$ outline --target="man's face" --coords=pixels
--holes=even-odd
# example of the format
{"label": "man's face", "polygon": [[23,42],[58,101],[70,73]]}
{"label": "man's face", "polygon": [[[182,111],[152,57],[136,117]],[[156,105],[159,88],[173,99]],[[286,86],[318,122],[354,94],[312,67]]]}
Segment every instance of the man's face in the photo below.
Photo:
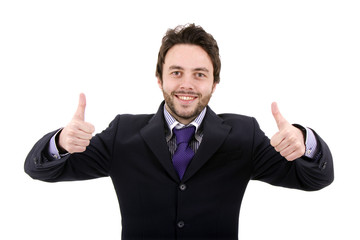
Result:
{"label": "man's face", "polygon": [[166,105],[166,109],[171,113],[173,117],[183,124],[187,124],[194,120],[207,105],[216,87],[213,76],[213,66],[209,56],[200,46],[187,44],[178,44],[170,48],[165,57],[165,61],[163,67],[163,82],[158,77],[158,83],[163,93]]}

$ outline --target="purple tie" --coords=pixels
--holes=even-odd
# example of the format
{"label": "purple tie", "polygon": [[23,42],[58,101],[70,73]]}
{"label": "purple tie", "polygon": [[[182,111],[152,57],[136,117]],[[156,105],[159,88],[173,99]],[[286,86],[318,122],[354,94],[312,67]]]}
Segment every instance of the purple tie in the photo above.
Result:
{"label": "purple tie", "polygon": [[195,126],[190,126],[192,127],[188,127],[180,129],[175,129],[174,127],[173,131],[176,137],[176,140],[177,148],[173,156],[173,161],[174,167],[178,173],[180,180],[181,180],[190,161],[193,157],[194,155],[194,151],[190,148],[189,143],[195,132]]}

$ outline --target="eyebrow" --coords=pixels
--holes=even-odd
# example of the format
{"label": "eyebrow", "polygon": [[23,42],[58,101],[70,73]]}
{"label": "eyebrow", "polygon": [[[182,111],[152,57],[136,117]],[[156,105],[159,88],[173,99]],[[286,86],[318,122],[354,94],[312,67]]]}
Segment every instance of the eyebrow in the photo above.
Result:
{"label": "eyebrow", "polygon": [[169,70],[183,70],[185,69],[181,67],[176,65],[173,65],[169,67]]}
{"label": "eyebrow", "polygon": [[196,68],[192,70],[194,71],[198,71],[209,72],[209,70],[208,69],[204,67],[199,67],[201,68]]}
{"label": "eyebrow", "polygon": [[[180,66],[174,65],[173,65],[169,67],[169,70],[184,70],[184,68]],[[200,68],[195,68],[191,70],[193,71],[197,71],[210,72],[207,68],[203,67],[198,67]]]}

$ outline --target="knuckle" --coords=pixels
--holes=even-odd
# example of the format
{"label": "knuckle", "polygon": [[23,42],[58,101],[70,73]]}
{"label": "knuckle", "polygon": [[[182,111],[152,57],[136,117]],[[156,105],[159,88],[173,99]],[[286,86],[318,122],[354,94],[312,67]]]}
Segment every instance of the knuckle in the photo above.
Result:
{"label": "knuckle", "polygon": [[69,124],[68,126],[71,128],[75,128],[77,126],[77,122],[74,120],[72,120]]}
{"label": "knuckle", "polygon": [[275,136],[271,138],[270,143],[273,147],[274,147],[278,146],[279,142],[277,137]]}
{"label": "knuckle", "polygon": [[72,148],[72,153],[77,153],[84,152],[86,149],[86,147],[81,146],[77,146]]}
{"label": "knuckle", "polygon": [[289,128],[285,128],[283,131],[283,135],[284,133],[287,137],[288,136],[292,133],[291,132]]}
{"label": "knuckle", "polygon": [[80,148],[79,146],[79,151],[77,152],[83,152],[87,149],[86,148],[85,146],[81,146]]}
{"label": "knuckle", "polygon": [[290,142],[292,143],[296,143],[297,142],[297,138],[296,135],[295,135],[291,133],[289,133],[289,137],[288,137]]}
{"label": "knuckle", "polygon": [[67,132],[69,136],[75,136],[76,134],[76,133],[75,129],[71,128],[70,129],[69,128]]}
{"label": "knuckle", "polygon": [[90,141],[88,140],[82,140],[81,143],[81,147],[87,147],[89,145]]}
{"label": "knuckle", "polygon": [[89,130],[92,134],[95,130],[95,129],[94,125],[90,124],[89,125]]}
{"label": "knuckle", "polygon": [[71,154],[75,152],[75,151],[72,147],[68,147],[67,151]]}
{"label": "knuckle", "polygon": [[69,144],[67,145],[71,145],[70,146],[75,144],[76,142],[74,138],[68,138],[67,143]]}
{"label": "knuckle", "polygon": [[294,161],[296,159],[293,157],[288,157],[287,160],[290,161]]}

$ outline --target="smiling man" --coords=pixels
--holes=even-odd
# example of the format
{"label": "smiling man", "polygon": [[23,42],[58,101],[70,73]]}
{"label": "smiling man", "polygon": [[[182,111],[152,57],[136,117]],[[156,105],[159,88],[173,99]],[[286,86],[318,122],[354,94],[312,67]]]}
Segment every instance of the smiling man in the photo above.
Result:
{"label": "smiling man", "polygon": [[276,103],[271,104],[272,113],[279,130],[270,140],[260,129],[257,121],[253,118],[235,114],[215,114],[208,105],[209,101],[219,82],[221,65],[218,46],[214,38],[200,27],[192,24],[168,30],[162,41],[156,68],[156,75],[165,100],[155,114],[143,115],[119,115],[113,120],[108,128],[93,137],[94,128],[92,124],[84,121],[86,102],[84,93],[80,95],[78,107],[69,125],[47,134],[34,145],[25,162],[25,170],[32,178],[50,182],[82,180],[111,176],[118,197],[122,218],[122,239],[238,239],[238,223],[240,207],[245,190],[250,180],[260,180],[273,185],[310,191],[318,190],[327,186],[333,181],[333,166],[331,153],[325,142],[311,129],[289,123],[281,114]]}
{"label": "smiling man", "polygon": [[188,124],[200,114],[205,108],[207,106],[212,94],[215,90],[217,84],[213,79],[213,68],[211,60],[208,54],[200,47],[196,45],[186,44],[178,44],[174,46],[167,52],[163,66],[164,71],[163,74],[157,74],[158,79],[158,83],[163,92],[166,110],[175,118],[180,122],[184,124]]}

